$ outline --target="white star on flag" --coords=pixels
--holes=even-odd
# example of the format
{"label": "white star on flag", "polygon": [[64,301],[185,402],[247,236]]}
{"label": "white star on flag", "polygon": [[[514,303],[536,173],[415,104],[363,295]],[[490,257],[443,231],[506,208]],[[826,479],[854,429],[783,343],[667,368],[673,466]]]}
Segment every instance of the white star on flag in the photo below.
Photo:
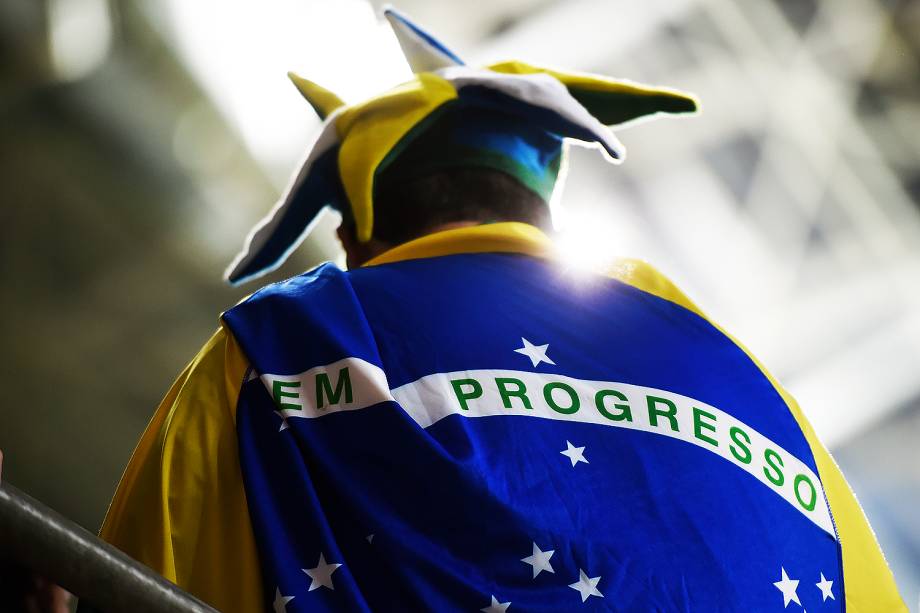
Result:
{"label": "white star on flag", "polygon": [[326,587],[334,591],[331,575],[343,564],[327,564],[323,553],[321,552],[317,566],[312,569],[302,569],[311,579],[311,583],[308,591],[312,591],[321,587]]}
{"label": "white star on flag", "polygon": [[579,462],[590,463],[584,456],[585,447],[575,447],[567,440],[566,442],[567,446],[567,450],[560,451],[560,454],[567,456],[570,460],[573,467]]}
{"label": "white star on flag", "polygon": [[491,604],[485,608],[479,609],[484,613],[505,613],[505,612],[511,604],[511,602],[499,603],[493,594],[491,597]]}
{"label": "white star on flag", "polygon": [[280,411],[274,411],[281,419],[281,424],[278,431],[280,432],[285,430],[289,428],[289,425],[286,416]]}
{"label": "white star on flag", "polygon": [[603,598],[603,594],[596,587],[600,580],[601,576],[589,578],[583,570],[579,568],[579,581],[569,585],[569,587],[579,592],[581,596],[582,602],[586,601],[588,597],[595,596]]}
{"label": "white star on flag", "polygon": [[543,362],[553,365],[556,363],[546,355],[548,344],[540,345],[538,346],[533,344],[525,338],[522,337],[523,347],[513,350],[516,352],[526,356],[530,359],[534,367]]}
{"label": "white star on flag", "polygon": [[820,575],[820,581],[815,585],[822,591],[822,602],[826,601],[829,598],[835,600],[832,590],[833,581],[826,579],[822,572]]}
{"label": "white star on flag", "polygon": [[782,578],[781,581],[775,582],[772,584],[783,593],[785,609],[791,601],[801,605],[801,603],[796,592],[799,581],[790,579],[785,571],[784,567],[781,567]]}
{"label": "white star on flag", "polygon": [[532,555],[521,559],[521,561],[532,566],[533,578],[536,578],[543,570],[553,573],[555,572],[549,561],[555,550],[542,551],[534,541],[532,544]]}
{"label": "white star on flag", "polygon": [[286,604],[295,598],[292,596],[283,596],[280,591],[280,587],[277,587],[276,590],[275,598],[273,602],[273,607],[274,613],[286,613]]}

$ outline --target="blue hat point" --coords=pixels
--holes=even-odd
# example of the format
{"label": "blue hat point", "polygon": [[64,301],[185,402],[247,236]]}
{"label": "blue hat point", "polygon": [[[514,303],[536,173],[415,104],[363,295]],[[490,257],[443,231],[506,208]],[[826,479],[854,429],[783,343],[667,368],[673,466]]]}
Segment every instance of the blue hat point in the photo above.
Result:
{"label": "blue hat point", "polygon": [[442,43],[391,6],[386,6],[383,12],[393,31],[408,63],[413,73],[431,72],[453,66],[464,65],[463,61]]}

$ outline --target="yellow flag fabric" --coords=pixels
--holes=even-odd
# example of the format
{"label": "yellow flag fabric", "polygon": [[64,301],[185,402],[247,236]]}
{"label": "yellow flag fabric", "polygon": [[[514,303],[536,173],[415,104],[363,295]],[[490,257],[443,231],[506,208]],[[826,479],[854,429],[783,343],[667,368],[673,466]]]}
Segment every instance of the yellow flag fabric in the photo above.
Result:
{"label": "yellow flag fabric", "polygon": [[99,536],[217,609],[226,612],[260,611],[264,606],[259,564],[239,464],[235,418],[236,400],[248,365],[233,338],[221,327],[177,379],[152,418],[127,467]]}

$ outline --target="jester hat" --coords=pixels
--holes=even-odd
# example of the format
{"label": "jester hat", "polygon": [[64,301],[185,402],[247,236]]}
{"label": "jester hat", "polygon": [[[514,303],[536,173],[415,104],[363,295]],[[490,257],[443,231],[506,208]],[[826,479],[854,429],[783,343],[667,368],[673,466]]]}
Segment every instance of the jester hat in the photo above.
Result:
{"label": "jester hat", "polygon": [[[509,174],[547,200],[565,150],[564,139],[600,149],[609,162],[619,163],[626,151],[608,126],[621,127],[628,122],[662,113],[691,113],[697,110],[697,100],[687,93],[586,74],[565,73],[510,60],[481,68],[469,68],[449,49],[398,12],[390,8],[384,10],[415,78],[362,103],[347,106],[335,94],[293,73],[288,75],[323,121],[319,135],[280,201],[250,232],[245,247],[226,271],[227,281],[236,285],[276,269],[309,234],[326,208],[333,208],[354,221],[359,242],[369,241],[374,231],[374,186],[387,171],[428,163],[494,167]],[[441,155],[433,148],[431,134],[438,134],[433,147],[441,146]],[[437,128],[446,124],[456,127],[447,133]]]}

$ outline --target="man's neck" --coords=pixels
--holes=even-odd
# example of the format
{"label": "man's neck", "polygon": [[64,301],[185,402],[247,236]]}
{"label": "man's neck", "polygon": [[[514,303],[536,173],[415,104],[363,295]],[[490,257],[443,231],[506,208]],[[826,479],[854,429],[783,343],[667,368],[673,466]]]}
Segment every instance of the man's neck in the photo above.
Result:
{"label": "man's neck", "polygon": [[[344,237],[340,232],[339,236],[346,254],[346,261],[349,269],[357,268],[381,254],[397,246],[398,245],[373,238],[366,242],[360,243],[355,241],[349,237]],[[457,221],[431,226],[422,236],[444,231],[479,225],[483,222],[477,221]]]}

